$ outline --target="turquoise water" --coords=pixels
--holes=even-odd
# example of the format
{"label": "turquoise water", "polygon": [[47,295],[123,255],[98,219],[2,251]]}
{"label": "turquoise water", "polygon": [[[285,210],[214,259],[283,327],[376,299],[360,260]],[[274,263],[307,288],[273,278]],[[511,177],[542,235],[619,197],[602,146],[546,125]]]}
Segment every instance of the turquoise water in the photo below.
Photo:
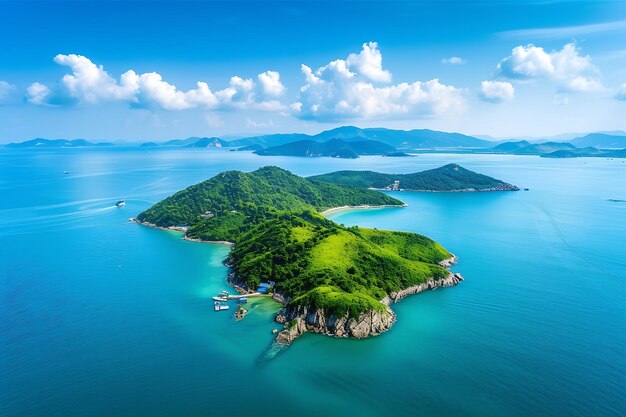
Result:
{"label": "turquoise water", "polygon": [[[626,405],[626,162],[596,158],[557,160],[534,157],[475,155],[424,155],[414,158],[367,157],[356,160],[281,158],[270,159],[240,152],[111,150],[0,151],[0,416],[184,416],[241,415],[476,416],[624,416]],[[163,197],[226,169],[251,170],[271,163],[305,176],[340,169],[372,169],[390,172],[411,172],[434,167],[453,162],[531,189],[514,193],[392,193],[410,205],[404,209],[378,209],[335,213],[331,216],[339,223],[421,232],[439,241],[461,259],[455,269],[467,279],[462,285],[412,296],[393,306],[399,318],[392,330],[379,337],[358,341],[307,334],[273,358],[267,352],[273,338],[275,304],[269,300],[255,301],[246,319],[236,323],[229,312],[213,312],[209,297],[229,286],[225,283],[227,247],[183,241],[178,233],[150,229],[126,221]],[[128,201],[124,208],[113,207],[118,198]]]}

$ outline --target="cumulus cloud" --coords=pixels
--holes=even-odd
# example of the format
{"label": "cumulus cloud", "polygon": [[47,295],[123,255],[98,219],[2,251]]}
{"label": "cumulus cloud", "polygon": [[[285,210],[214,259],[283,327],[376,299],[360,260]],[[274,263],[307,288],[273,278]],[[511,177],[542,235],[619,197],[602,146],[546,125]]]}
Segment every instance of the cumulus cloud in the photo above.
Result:
{"label": "cumulus cloud", "polygon": [[358,54],[351,53],[346,60],[346,67],[354,69],[356,73],[369,80],[376,82],[391,82],[392,76],[390,72],[382,68],[382,55],[379,50],[377,42],[363,43],[361,52]]}
{"label": "cumulus cloud", "polygon": [[39,83],[32,83],[27,92],[28,101],[34,104],[64,104],[70,102],[77,102],[91,104],[108,101],[117,101],[126,102],[135,107],[160,108],[167,110],[183,110],[193,108],[219,109],[238,108],[252,108],[260,110],[272,110],[286,107],[272,98],[281,95],[284,89],[278,72],[268,71],[259,75],[259,85],[251,79],[245,79],[235,76],[230,79],[229,86],[214,93],[205,82],[197,82],[196,87],[186,91],[178,89],[175,85],[165,81],[159,73],[153,72],[138,74],[132,70],[126,71],[117,79],[108,74],[101,65],[97,65],[86,57],[74,54],[66,55],[58,54],[53,61],[60,65],[69,67],[71,73],[64,75],[57,87],[53,90]]}
{"label": "cumulus cloud", "polygon": [[508,82],[494,81],[484,81],[481,83],[480,98],[484,101],[495,103],[501,103],[505,101],[511,101],[514,97],[514,88],[512,84]]}
{"label": "cumulus cloud", "polygon": [[626,101],[626,83],[625,83],[621,85],[614,96],[615,99],[622,101]]}
{"label": "cumulus cloud", "polygon": [[453,56],[448,58],[444,58],[440,61],[444,64],[458,65],[467,63],[467,60],[463,58],[455,56]]}
{"label": "cumulus cloud", "polygon": [[285,90],[284,86],[281,82],[279,73],[275,71],[267,71],[258,75],[259,84],[261,84],[262,90],[265,95],[269,97],[278,97],[284,94]]}
{"label": "cumulus cloud", "polygon": [[543,48],[531,44],[524,46],[518,46],[513,49],[511,55],[503,59],[497,66],[497,74],[502,77],[514,80],[538,80],[545,79],[553,81],[560,92],[587,92],[602,91],[603,87],[599,79],[599,70],[592,64],[590,56],[583,56],[579,54],[579,50],[574,43],[568,43],[559,51],[546,52]]}
{"label": "cumulus cloud", "polygon": [[102,66],[97,66],[86,57],[74,54],[66,55],[60,54],[54,57],[54,62],[60,65],[69,67],[73,73],[64,75],[61,81],[62,86],[69,97],[78,99],[90,103],[109,100],[131,100],[134,96],[139,88],[138,77],[134,71],[128,71],[121,76],[119,83],[106,72]]}
{"label": "cumulus cloud", "polygon": [[28,102],[33,104],[40,105],[46,105],[50,96],[50,89],[46,86],[37,82],[35,82],[28,87],[26,91],[26,97]]}
{"label": "cumulus cloud", "polygon": [[11,101],[16,97],[17,93],[17,87],[5,81],[0,81],[0,105],[7,103]]}
{"label": "cumulus cloud", "polygon": [[306,65],[302,65],[301,69],[306,84],[300,88],[299,100],[289,107],[299,118],[321,120],[336,120],[360,118],[428,116],[461,111],[464,107],[464,99],[460,90],[454,87],[443,84],[437,79],[424,82],[402,83],[390,85],[392,74],[382,67],[382,56],[375,42],[363,44],[360,54],[350,54],[346,60],[338,59],[314,71]]}
{"label": "cumulus cloud", "polygon": [[130,102],[139,107],[159,107],[166,110],[183,110],[196,107],[216,108],[218,104],[218,100],[205,82],[197,82],[197,88],[186,91],[181,91],[177,89],[175,85],[165,82],[160,74],[154,72],[137,75],[133,72],[134,76],[133,82],[136,82],[138,88],[130,98]]}

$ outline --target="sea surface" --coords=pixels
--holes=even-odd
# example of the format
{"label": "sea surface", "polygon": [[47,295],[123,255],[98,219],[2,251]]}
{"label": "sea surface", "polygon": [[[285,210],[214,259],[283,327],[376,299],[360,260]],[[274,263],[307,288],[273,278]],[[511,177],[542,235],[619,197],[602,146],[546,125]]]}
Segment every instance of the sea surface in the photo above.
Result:
{"label": "sea surface", "polygon": [[[150,150],[136,148],[0,150],[0,416],[218,416],[452,416],[501,417],[506,416],[623,417],[626,413],[626,164],[623,159],[547,159],[531,156],[461,155],[432,154],[409,158],[365,157],[355,160],[255,156],[249,153],[218,150]],[[224,246],[183,241],[180,233],[152,229],[127,221],[154,203],[183,188],[229,169],[249,171],[265,165],[277,165],[304,176],[342,169],[368,169],[406,174],[453,162],[531,190],[494,193],[389,193],[409,204],[408,208],[341,211],[330,216],[341,224],[420,232],[440,242],[461,260],[453,269],[466,277],[461,285],[410,296],[394,306],[399,321],[388,333],[361,341],[306,334],[278,355],[270,349],[277,305],[268,299],[253,301],[247,318],[237,323],[230,312],[213,312],[210,297],[222,290],[231,290],[225,282],[227,269],[222,263],[229,249]],[[128,202],[123,208],[113,206],[119,198]]]}

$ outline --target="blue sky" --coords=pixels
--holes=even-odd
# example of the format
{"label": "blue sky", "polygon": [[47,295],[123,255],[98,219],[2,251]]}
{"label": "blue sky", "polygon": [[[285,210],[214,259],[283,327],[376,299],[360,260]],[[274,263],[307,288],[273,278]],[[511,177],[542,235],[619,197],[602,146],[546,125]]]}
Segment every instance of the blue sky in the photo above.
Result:
{"label": "blue sky", "polygon": [[0,1],[0,125],[0,143],[37,137],[121,140],[155,140],[192,136],[226,136],[276,132],[316,132],[339,125],[376,126],[407,129],[424,128],[497,136],[532,136],[626,128],[626,2],[602,1],[362,2],[174,2]]}

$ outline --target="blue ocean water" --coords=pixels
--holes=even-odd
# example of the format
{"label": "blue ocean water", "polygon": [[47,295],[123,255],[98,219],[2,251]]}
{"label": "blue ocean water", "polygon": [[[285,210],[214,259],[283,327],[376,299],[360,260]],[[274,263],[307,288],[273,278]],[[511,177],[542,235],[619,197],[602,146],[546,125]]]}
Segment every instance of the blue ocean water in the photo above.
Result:
{"label": "blue ocean water", "polygon": [[[0,160],[0,416],[181,416],[244,415],[475,416],[626,416],[626,162],[594,158],[557,160],[534,157],[482,155],[421,155],[415,158],[366,157],[354,160],[259,157],[242,151],[113,149],[1,150]],[[452,162],[530,189],[513,193],[392,193],[409,204],[409,208],[360,210],[334,213],[331,218],[340,223],[419,232],[435,239],[461,259],[454,269],[467,279],[458,286],[419,294],[394,305],[399,320],[389,333],[365,340],[342,340],[307,334],[273,358],[269,353],[276,304],[268,300],[254,301],[248,317],[237,323],[229,312],[213,312],[210,297],[225,288],[227,246],[185,242],[179,233],[151,229],[126,221],[163,197],[227,169],[251,170],[264,165],[277,165],[304,176],[341,169],[366,169],[402,173],[437,167]],[[117,209],[113,203],[124,198],[128,205]]]}

